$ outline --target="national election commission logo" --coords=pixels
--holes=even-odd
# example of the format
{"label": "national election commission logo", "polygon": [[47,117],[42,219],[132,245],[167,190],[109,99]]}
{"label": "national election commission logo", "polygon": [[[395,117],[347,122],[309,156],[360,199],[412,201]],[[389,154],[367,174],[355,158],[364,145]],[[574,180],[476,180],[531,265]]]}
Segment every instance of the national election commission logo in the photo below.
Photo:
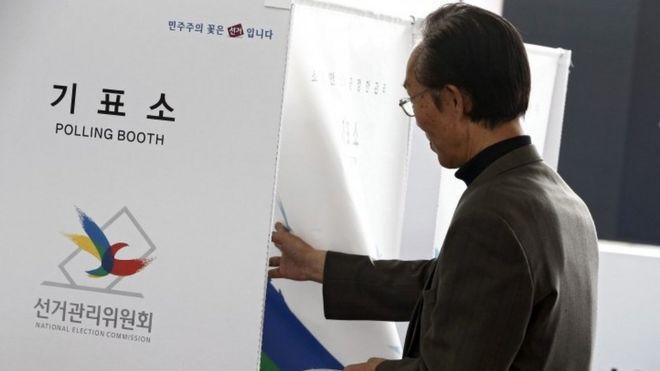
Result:
{"label": "national election commission logo", "polygon": [[[153,260],[152,254],[156,248],[152,241],[127,207],[123,207],[103,224],[99,226],[93,218],[81,209],[77,209],[80,226],[80,230],[63,233],[63,237],[73,250],[58,266],[67,282],[58,282],[44,281],[41,285],[111,294],[144,298],[143,293],[120,290],[115,288],[121,281],[127,278],[132,280],[142,271],[148,268]],[[122,258],[117,257],[121,251]]]}

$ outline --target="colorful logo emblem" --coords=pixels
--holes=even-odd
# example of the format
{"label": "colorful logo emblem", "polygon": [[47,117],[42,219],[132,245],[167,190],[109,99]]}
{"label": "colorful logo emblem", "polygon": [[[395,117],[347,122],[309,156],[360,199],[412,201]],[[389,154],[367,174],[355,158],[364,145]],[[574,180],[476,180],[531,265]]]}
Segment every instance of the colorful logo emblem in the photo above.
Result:
{"label": "colorful logo emblem", "polygon": [[[84,233],[76,234],[63,233],[67,238],[59,237],[59,244],[63,247],[70,247],[72,251],[57,265],[65,281],[43,281],[42,285],[61,288],[94,292],[115,295],[143,298],[143,294],[134,290],[141,285],[141,281],[133,276],[149,265],[153,260],[152,255],[157,248],[138,220],[125,205],[101,224],[98,224],[84,212],[77,208],[79,219]],[[90,255],[94,257],[99,264],[91,267]],[[117,236],[122,236],[122,241],[112,241]]]}
{"label": "colorful logo emblem", "polygon": [[99,261],[100,266],[94,269],[86,271],[90,277],[103,277],[108,275],[123,276],[130,276],[142,270],[150,263],[152,259],[133,259],[127,260],[117,259],[116,255],[121,249],[129,245],[123,242],[118,242],[111,244],[105,234],[93,220],[81,210],[77,209],[83,229],[86,235],[76,234],[67,234],[66,236],[78,246],[82,250],[95,257]]}

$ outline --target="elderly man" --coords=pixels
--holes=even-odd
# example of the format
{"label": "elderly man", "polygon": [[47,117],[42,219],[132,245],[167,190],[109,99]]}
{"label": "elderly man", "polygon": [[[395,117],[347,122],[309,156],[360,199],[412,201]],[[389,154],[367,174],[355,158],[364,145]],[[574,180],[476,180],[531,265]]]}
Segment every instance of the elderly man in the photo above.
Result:
{"label": "elderly man", "polygon": [[449,4],[428,15],[421,44],[410,55],[404,85],[410,96],[399,103],[425,133],[442,167],[459,168],[455,175],[468,185],[457,207],[439,256],[430,261],[373,261],[368,257],[315,249],[277,223],[271,238],[283,255],[271,258],[269,277],[316,281],[323,284],[324,309],[327,319],[410,321],[402,360],[386,360],[373,358],[362,364],[348,366],[345,370],[507,370],[554,371],[589,370],[595,325],[596,287],[598,257],[596,232],[588,209],[557,173],[546,165],[521,129],[520,117],[527,110],[530,88],[530,72],[523,43],[515,28],[503,18],[484,10],[464,4]]}

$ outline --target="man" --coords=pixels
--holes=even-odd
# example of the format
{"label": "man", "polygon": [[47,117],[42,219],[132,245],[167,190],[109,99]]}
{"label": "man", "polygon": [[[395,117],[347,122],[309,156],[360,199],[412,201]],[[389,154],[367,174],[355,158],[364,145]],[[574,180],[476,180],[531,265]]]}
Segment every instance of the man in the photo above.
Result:
{"label": "man", "polygon": [[425,133],[442,167],[459,168],[456,175],[468,185],[457,207],[439,256],[431,261],[373,261],[367,257],[317,250],[289,232],[278,222],[271,238],[283,256],[271,258],[269,277],[322,282],[326,318],[400,321],[410,320],[402,360],[371,359],[365,363],[349,366],[345,370],[562,370],[589,370],[595,325],[597,262],[597,239],[592,219],[586,206],[552,169],[545,164],[522,131],[519,120],[527,109],[530,87],[530,73],[522,40],[513,26],[497,15],[466,4],[450,4],[437,10],[427,18],[422,41],[409,58],[404,85],[411,97],[401,100],[402,107]]}

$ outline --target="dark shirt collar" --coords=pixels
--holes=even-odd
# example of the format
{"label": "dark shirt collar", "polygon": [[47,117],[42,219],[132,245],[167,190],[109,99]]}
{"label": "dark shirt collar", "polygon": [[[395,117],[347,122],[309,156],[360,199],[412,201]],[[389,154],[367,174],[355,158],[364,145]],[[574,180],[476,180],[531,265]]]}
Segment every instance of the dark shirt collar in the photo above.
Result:
{"label": "dark shirt collar", "polygon": [[494,144],[484,149],[462,166],[459,169],[455,174],[456,178],[463,180],[466,184],[468,186],[490,165],[499,158],[512,151],[523,146],[531,144],[531,140],[529,136],[524,135],[507,139],[503,141]]}

